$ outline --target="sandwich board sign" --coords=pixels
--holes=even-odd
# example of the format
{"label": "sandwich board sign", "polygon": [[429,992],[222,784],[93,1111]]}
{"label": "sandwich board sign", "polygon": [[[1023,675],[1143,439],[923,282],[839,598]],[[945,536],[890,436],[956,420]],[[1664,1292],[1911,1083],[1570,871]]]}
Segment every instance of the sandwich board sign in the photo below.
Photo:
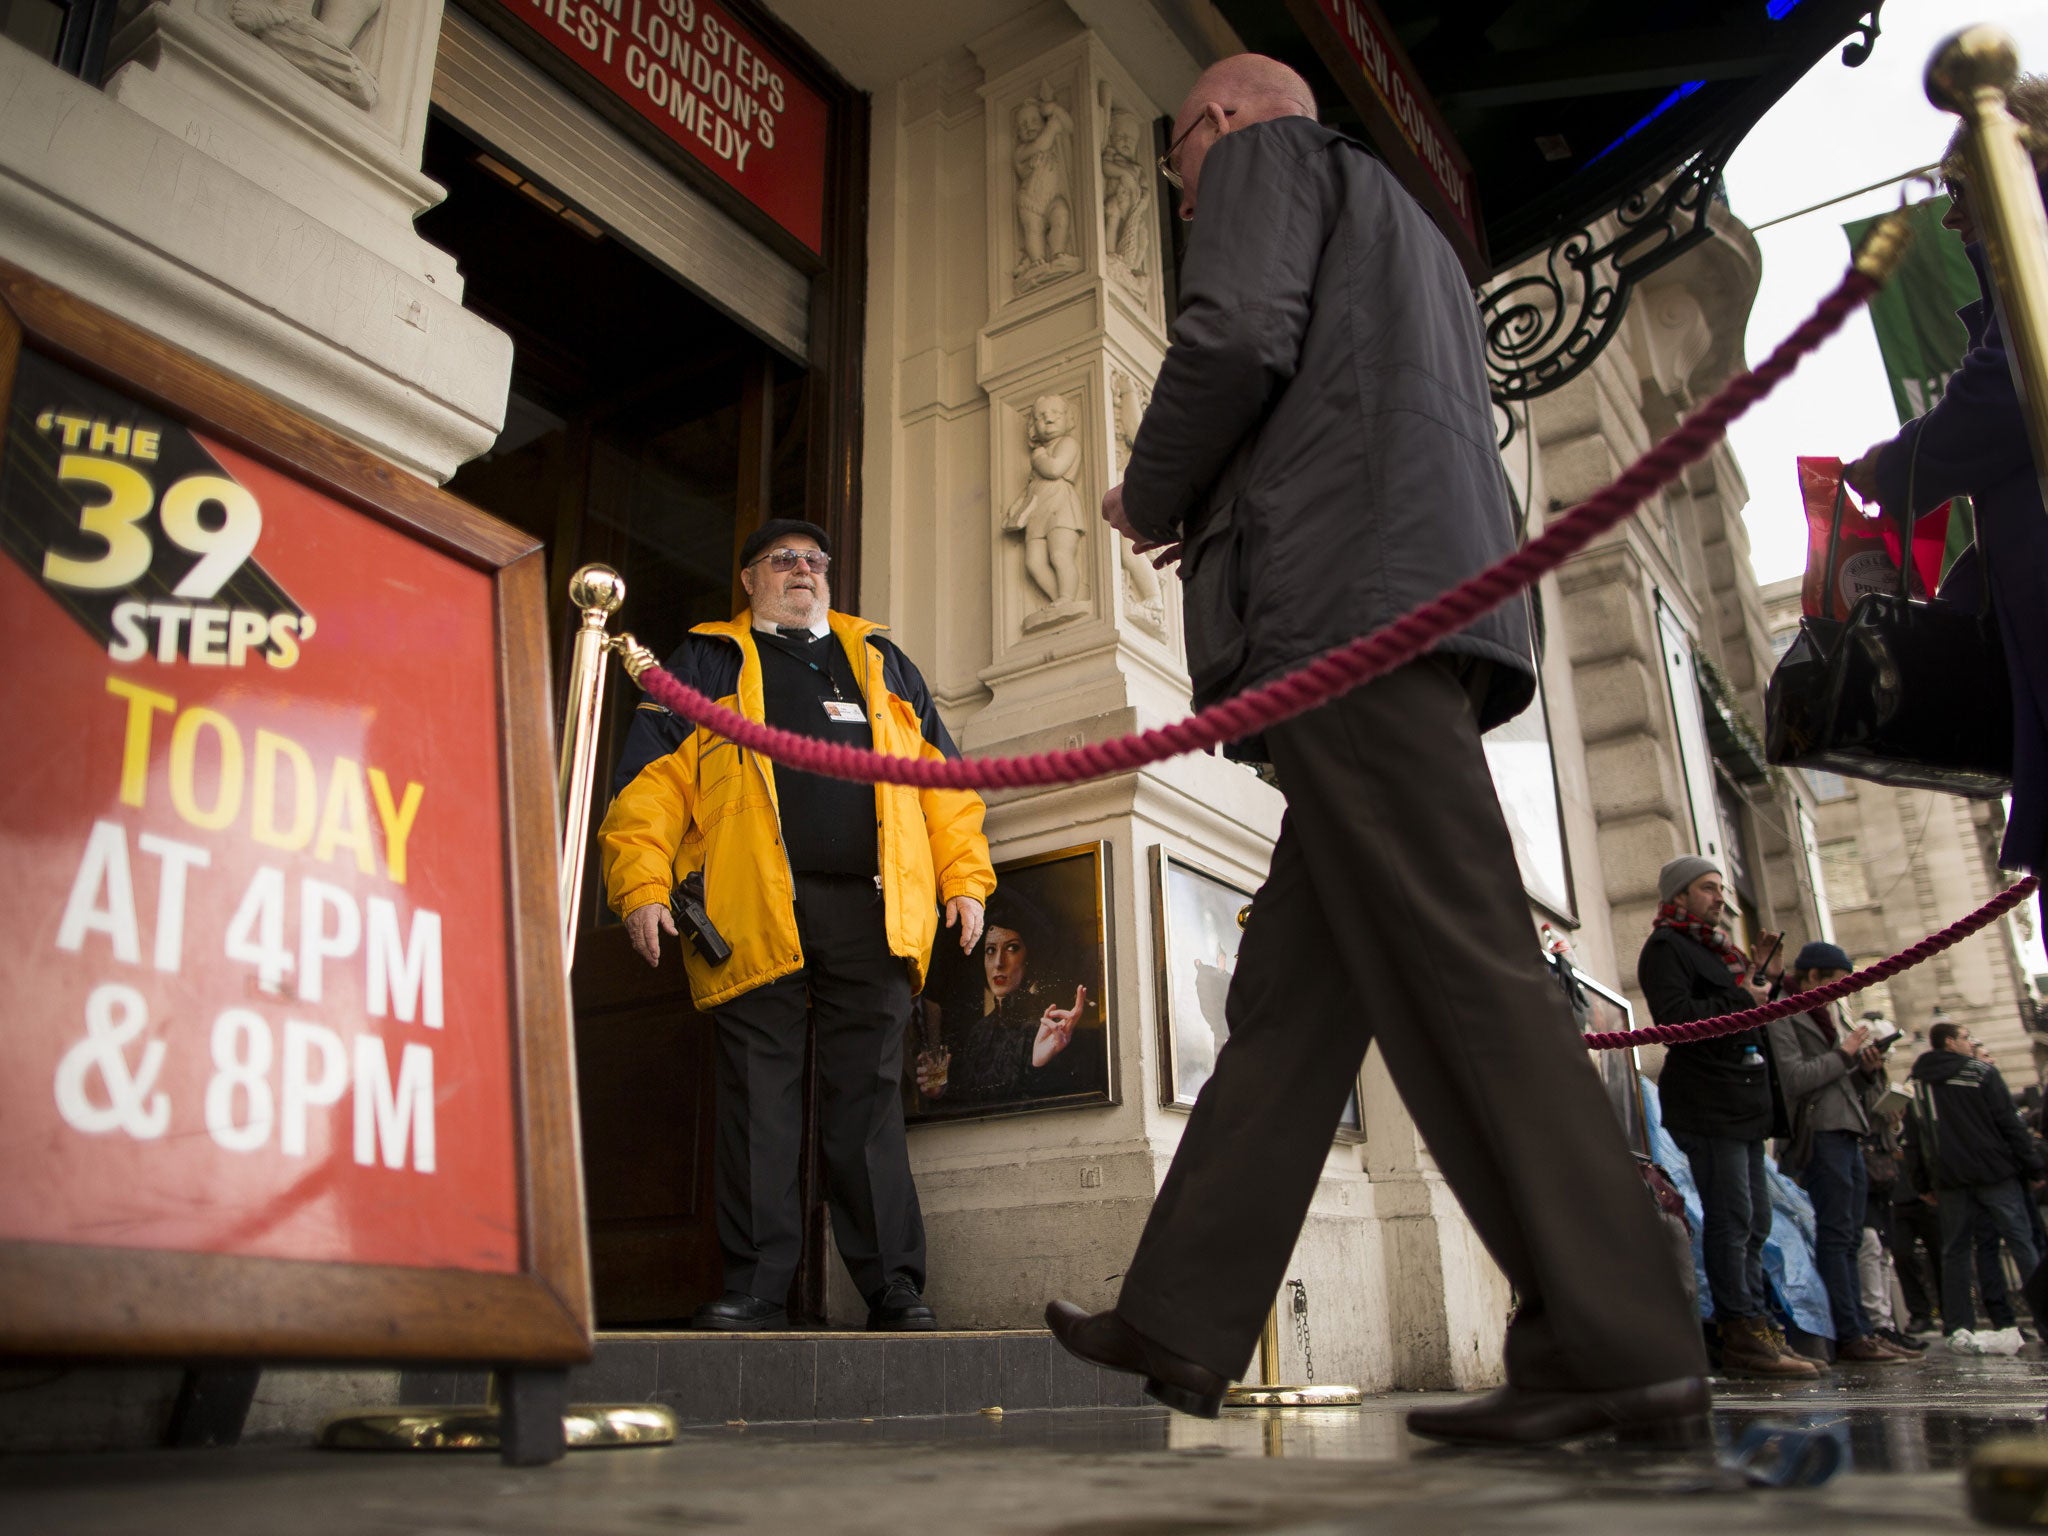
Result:
{"label": "sandwich board sign", "polygon": [[591,1322],[558,899],[542,551],[534,542],[120,320],[22,271],[0,264],[0,631],[9,709],[0,741],[0,984],[10,1023],[0,1047],[0,1353],[18,1357],[477,1362],[553,1369],[590,1356]]}

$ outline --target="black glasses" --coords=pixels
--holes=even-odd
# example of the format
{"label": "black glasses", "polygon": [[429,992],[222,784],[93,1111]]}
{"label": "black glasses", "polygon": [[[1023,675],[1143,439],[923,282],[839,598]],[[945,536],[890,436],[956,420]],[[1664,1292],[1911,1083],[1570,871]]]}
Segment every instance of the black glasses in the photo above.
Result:
{"label": "black glasses", "polygon": [[[1206,107],[1202,114],[1171,144],[1166,152],[1158,158],[1157,165],[1159,173],[1176,190],[1185,190],[1181,175],[1173,163],[1173,158],[1178,150],[1201,123],[1207,119]],[[1223,109],[1223,114],[1226,118],[1235,116],[1235,109]]]}
{"label": "black glasses", "polygon": [[772,550],[756,559],[752,564],[768,563],[773,571],[784,574],[794,571],[800,564],[813,573],[824,574],[829,569],[830,556],[821,550],[809,550],[785,547]]}

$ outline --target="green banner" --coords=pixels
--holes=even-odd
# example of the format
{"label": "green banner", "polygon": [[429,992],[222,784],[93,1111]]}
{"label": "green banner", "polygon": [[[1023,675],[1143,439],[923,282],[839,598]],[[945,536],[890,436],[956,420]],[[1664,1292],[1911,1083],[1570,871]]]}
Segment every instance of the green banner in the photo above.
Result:
{"label": "green banner", "polygon": [[[1908,206],[1914,238],[1897,273],[1868,305],[1901,423],[1923,415],[1940,397],[1950,376],[1960,365],[1968,338],[1955,311],[1979,298],[1978,283],[1958,237],[1940,224],[1950,204],[1942,195]],[[1859,245],[1878,218],[1872,217],[1843,225],[1852,249]]]}
{"label": "green banner", "polygon": [[[1955,311],[1981,297],[1976,276],[1955,233],[1941,226],[1950,199],[1942,194],[1908,206],[1914,239],[1893,279],[1872,298],[1868,308],[1901,424],[1921,416],[1940,399],[1948,380],[1962,362],[1968,336]],[[1952,510],[1943,565],[1944,571],[1973,539],[1973,515],[1966,498],[1958,498]],[[1878,217],[1847,222],[1843,227],[1852,248],[1859,246]]]}

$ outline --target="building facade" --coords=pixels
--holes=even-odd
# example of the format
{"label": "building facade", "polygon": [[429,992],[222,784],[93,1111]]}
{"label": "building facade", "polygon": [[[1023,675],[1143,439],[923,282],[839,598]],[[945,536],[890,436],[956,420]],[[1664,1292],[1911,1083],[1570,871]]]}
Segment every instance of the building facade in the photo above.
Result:
{"label": "building facade", "polygon": [[[1173,230],[1151,162],[1159,122],[1235,36],[1203,0],[968,0],[948,5],[828,0],[365,0],[294,18],[224,0],[166,0],[125,16],[90,78],[56,67],[29,36],[0,42],[0,256],[147,329],[546,542],[554,590],[588,559],[624,572],[627,626],[665,655],[691,623],[730,614],[737,543],[767,515],[809,515],[834,536],[838,604],[891,624],[969,752],[1010,753],[1094,741],[1180,717],[1188,702],[1176,593],[1093,519],[1138,430],[1172,315]],[[1755,749],[1770,639],[1741,533],[1742,479],[1724,447],[1646,512],[1544,581],[1543,707],[1489,742],[1539,928],[1567,937],[1584,972],[1627,999],[1663,861],[1700,848],[1724,858],[1752,923],[1818,933],[1810,802]],[[1105,1086],[1089,1102],[1009,1115],[921,1115],[911,1141],[931,1242],[930,1296],[949,1326],[1028,1328],[1048,1295],[1106,1306],[1179,1137],[1206,1015],[1176,1000],[1173,967],[1191,945],[1166,897],[1178,869],[1228,909],[1258,887],[1280,819],[1279,793],[1221,757],[1195,756],[1080,786],[991,794],[988,828],[999,867],[1085,866],[1095,898],[1098,996],[1083,1034],[1104,1054]],[[588,896],[574,971],[591,1242],[601,1326],[662,1326],[718,1288],[710,1205],[709,1035],[672,968],[647,973]],[[1318,1373],[1375,1389],[1469,1387],[1495,1381],[1509,1298],[1373,1056],[1288,1272],[1306,1285]],[[1623,335],[1581,379],[1522,414],[1502,462],[1529,517],[1555,515],[1602,484],[1739,366],[1756,249],[1722,208],[1717,235],[1638,293]],[[1040,497],[1071,498],[1088,516],[1061,558],[1042,558],[1023,515]],[[806,1278],[815,1315],[850,1322],[860,1302],[822,1259]],[[618,688],[603,752],[612,753],[631,703]]]}

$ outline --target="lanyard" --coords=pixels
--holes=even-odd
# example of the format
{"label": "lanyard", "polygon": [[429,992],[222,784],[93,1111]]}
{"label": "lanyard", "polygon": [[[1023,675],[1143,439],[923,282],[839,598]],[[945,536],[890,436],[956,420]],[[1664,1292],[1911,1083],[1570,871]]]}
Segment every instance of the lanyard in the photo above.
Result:
{"label": "lanyard", "polygon": [[756,638],[773,641],[778,652],[810,669],[824,680],[830,688],[834,701],[847,702],[837,679],[830,670],[811,660],[809,656],[795,649],[798,644],[804,644],[807,648],[821,639],[827,639],[831,637],[811,637],[803,643],[779,634],[760,633]]}

